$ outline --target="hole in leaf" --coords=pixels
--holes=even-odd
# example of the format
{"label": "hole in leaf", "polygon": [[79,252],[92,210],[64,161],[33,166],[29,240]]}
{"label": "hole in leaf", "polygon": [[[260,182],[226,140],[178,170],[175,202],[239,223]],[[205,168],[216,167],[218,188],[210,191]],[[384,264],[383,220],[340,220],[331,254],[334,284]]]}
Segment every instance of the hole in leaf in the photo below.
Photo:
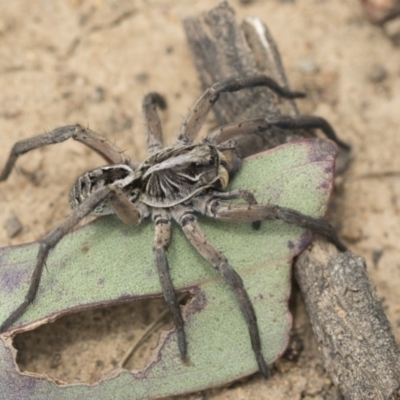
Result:
{"label": "hole in leaf", "polygon": [[[83,382],[92,384],[100,381],[102,377],[116,368],[132,346],[159,317],[167,308],[163,299],[151,299],[104,307],[73,314],[59,318],[53,323],[43,325],[33,330],[18,334],[14,339],[13,345],[17,350],[17,363],[21,372],[33,372],[37,374],[45,374],[54,379],[69,383]],[[144,342],[137,349],[124,365],[125,370],[141,369],[146,366],[152,354],[153,350],[157,345],[162,331],[173,329],[173,323],[170,314],[166,312],[166,316]],[[189,301],[189,294],[180,302],[181,306]]]}

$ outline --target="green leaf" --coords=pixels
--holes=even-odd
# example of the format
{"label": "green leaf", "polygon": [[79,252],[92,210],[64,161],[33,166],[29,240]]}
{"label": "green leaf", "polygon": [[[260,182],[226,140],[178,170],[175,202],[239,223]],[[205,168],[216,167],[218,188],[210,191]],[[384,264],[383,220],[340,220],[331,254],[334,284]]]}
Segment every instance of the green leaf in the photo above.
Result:
{"label": "green leaf", "polygon": [[[232,381],[257,371],[257,366],[251,346],[247,328],[233,295],[210,265],[201,258],[186,240],[178,226],[174,226],[172,242],[168,254],[174,286],[180,291],[189,290],[195,295],[184,311],[190,363],[185,364],[180,360],[175,331],[166,332],[161,338],[152,361],[143,371],[116,370],[93,387],[85,384],[59,385],[45,376],[18,372],[15,367],[11,330],[1,336],[0,347],[1,358],[0,385],[7,399],[27,398],[32,399],[54,398],[61,399],[145,399],[200,390]],[[153,225],[148,221],[135,228],[124,225],[112,216],[99,220],[65,237],[50,255],[36,299],[26,312],[14,325],[16,331],[26,330],[62,315],[102,304],[113,304],[131,299],[153,297],[161,292],[152,252]],[[208,238],[224,253],[243,279],[255,308],[261,333],[263,352],[268,363],[272,362],[285,350],[291,325],[291,316],[288,310],[291,260],[310,242],[310,233],[279,221],[263,222],[260,230],[255,232],[249,224],[224,223],[200,217],[200,223]],[[290,207],[315,217],[324,217],[332,188],[336,148],[332,142],[320,139],[311,139],[284,145],[247,160],[229,188],[252,190],[259,202]],[[38,243],[0,249],[0,321],[4,320],[25,296],[36,259]]]}

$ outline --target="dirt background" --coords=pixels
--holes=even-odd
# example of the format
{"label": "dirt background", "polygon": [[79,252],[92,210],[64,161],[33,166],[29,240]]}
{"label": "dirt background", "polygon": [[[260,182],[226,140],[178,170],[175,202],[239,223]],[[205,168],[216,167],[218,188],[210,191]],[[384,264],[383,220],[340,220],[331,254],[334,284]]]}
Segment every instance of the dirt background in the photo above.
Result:
{"label": "dirt background", "polygon": [[[169,107],[162,115],[166,143],[172,142],[184,114],[201,92],[181,23],[182,19],[209,9],[219,2],[211,0],[161,0],[139,1],[84,0],[42,1],[16,0],[0,3],[0,165],[4,164],[13,143],[56,127],[78,122],[104,134],[137,161],[145,157],[145,140],[141,115],[141,98],[149,91],[157,91],[166,96]],[[346,173],[338,179],[338,195],[335,200],[333,214],[340,235],[352,250],[366,258],[370,277],[376,285],[396,337],[400,343],[400,303],[398,295],[400,284],[400,156],[400,137],[398,133],[400,118],[400,49],[393,46],[381,29],[368,23],[357,0],[300,0],[296,1],[258,0],[247,3],[231,0],[239,19],[248,16],[260,16],[268,25],[278,44],[291,86],[297,90],[305,89],[310,96],[299,104],[302,112],[323,116],[334,125],[341,138],[354,146],[354,161]],[[18,337],[20,368],[49,375],[67,382],[95,382],[105,373],[113,369],[128,346],[164,307],[161,301],[154,301],[120,307],[103,309],[63,318],[55,323]],[[103,164],[102,159],[81,145],[70,141],[56,147],[43,148],[21,158],[9,180],[0,186],[0,244],[6,246],[34,241],[42,237],[68,214],[68,192],[76,177],[87,170]],[[215,389],[183,397],[193,399],[340,399],[324,370],[299,295],[296,299],[293,339],[290,353],[275,364],[272,378],[266,382],[257,374],[227,388]],[[143,367],[157,340],[156,333],[128,366]],[[5,227],[9,218],[17,217],[24,228],[16,237],[10,238]],[[212,115],[206,127],[214,126]]]}

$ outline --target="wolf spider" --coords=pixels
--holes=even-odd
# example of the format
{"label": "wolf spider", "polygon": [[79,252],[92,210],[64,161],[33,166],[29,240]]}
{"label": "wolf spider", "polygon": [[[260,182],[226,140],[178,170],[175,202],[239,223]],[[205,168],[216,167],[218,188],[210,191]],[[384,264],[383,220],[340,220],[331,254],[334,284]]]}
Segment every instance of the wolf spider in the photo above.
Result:
{"label": "wolf spider", "polygon": [[[234,92],[246,88],[265,86],[280,96],[287,98],[304,97],[303,93],[290,91],[280,86],[270,78],[262,75],[236,79],[232,78],[219,81],[207,89],[184,118],[176,143],[163,149],[161,124],[156,107],[165,108],[165,102],[159,94],[151,93],[145,96],[142,105],[146,125],[148,156],[141,164],[134,163],[119,149],[100,135],[89,129],[78,125],[65,126],[35,137],[17,142],[13,147],[0,180],[6,180],[19,156],[39,147],[62,142],[71,138],[84,144],[102,156],[110,164],[85,173],[77,179],[70,193],[69,202],[74,211],[41,241],[36,263],[25,299],[1,325],[0,331],[6,330],[23,314],[36,295],[45,263],[51,249],[87,215],[103,215],[116,214],[121,221],[130,225],[137,225],[150,215],[155,225],[154,256],[164,297],[173,318],[177,333],[179,351],[182,359],[187,358],[187,347],[184,329],[184,323],[169,272],[167,252],[171,234],[171,218],[177,222],[192,245],[221,275],[234,294],[248,327],[251,343],[260,371],[264,377],[268,378],[268,368],[262,354],[260,336],[255,311],[240,276],[234,270],[224,255],[206,238],[197,222],[195,212],[219,220],[237,222],[252,222],[256,229],[262,220],[281,220],[310,230],[324,236],[341,250],[345,250],[332,227],[322,220],[303,215],[295,210],[274,205],[259,205],[253,194],[245,190],[225,191],[230,180],[240,168],[242,159],[233,139],[249,132],[261,132],[275,126],[285,129],[319,128],[340,146],[346,148],[346,144],[340,141],[331,127],[324,119],[312,116],[264,118],[226,125],[214,130],[199,145],[193,143],[208,113],[222,92]],[[249,205],[231,205],[226,200],[243,199]]]}

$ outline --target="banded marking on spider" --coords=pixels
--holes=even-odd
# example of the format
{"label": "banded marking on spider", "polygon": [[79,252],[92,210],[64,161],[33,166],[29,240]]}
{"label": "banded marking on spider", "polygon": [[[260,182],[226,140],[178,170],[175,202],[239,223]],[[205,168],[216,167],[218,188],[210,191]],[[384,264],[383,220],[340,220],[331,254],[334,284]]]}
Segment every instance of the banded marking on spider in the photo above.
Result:
{"label": "banded marking on spider", "polygon": [[[19,156],[34,149],[51,144],[59,143],[71,138],[86,145],[101,155],[110,165],[88,171],[77,179],[70,193],[70,204],[74,212],[41,241],[36,264],[25,299],[1,325],[0,331],[5,331],[23,314],[36,295],[46,260],[51,249],[87,215],[104,215],[115,214],[123,222],[130,225],[137,225],[150,216],[155,224],[154,256],[165,300],[171,312],[177,333],[179,350],[182,360],[187,358],[187,347],[183,320],[169,272],[167,250],[170,242],[171,220],[176,221],[181,227],[186,237],[194,247],[220,274],[235,296],[248,328],[251,344],[260,371],[266,379],[270,373],[262,354],[260,336],[255,311],[242,280],[223,254],[207,239],[197,222],[196,213],[223,221],[242,222],[251,222],[256,230],[262,220],[279,220],[305,228],[325,237],[343,251],[345,247],[338,239],[332,227],[322,220],[310,217],[295,210],[270,204],[266,205],[258,204],[253,194],[245,190],[225,191],[230,180],[240,169],[242,160],[233,139],[254,131],[261,132],[275,126],[285,129],[319,128],[341,147],[348,149],[347,145],[339,140],[328,122],[318,117],[304,116],[296,117],[278,116],[273,119],[262,118],[227,125],[214,130],[199,144],[193,143],[208,113],[218,98],[220,93],[236,91],[257,86],[265,86],[281,96],[288,98],[304,97],[303,93],[290,91],[280,86],[270,78],[261,75],[251,77],[226,79],[216,83],[205,91],[185,117],[174,146],[163,148],[161,124],[156,107],[165,108],[163,97],[155,93],[148,94],[143,101],[143,112],[146,124],[148,156],[140,165],[132,161],[114,145],[95,132],[77,125],[63,126],[48,133],[15,143],[1,176],[0,181],[6,180]],[[228,200],[243,199],[248,205],[231,205]]]}

